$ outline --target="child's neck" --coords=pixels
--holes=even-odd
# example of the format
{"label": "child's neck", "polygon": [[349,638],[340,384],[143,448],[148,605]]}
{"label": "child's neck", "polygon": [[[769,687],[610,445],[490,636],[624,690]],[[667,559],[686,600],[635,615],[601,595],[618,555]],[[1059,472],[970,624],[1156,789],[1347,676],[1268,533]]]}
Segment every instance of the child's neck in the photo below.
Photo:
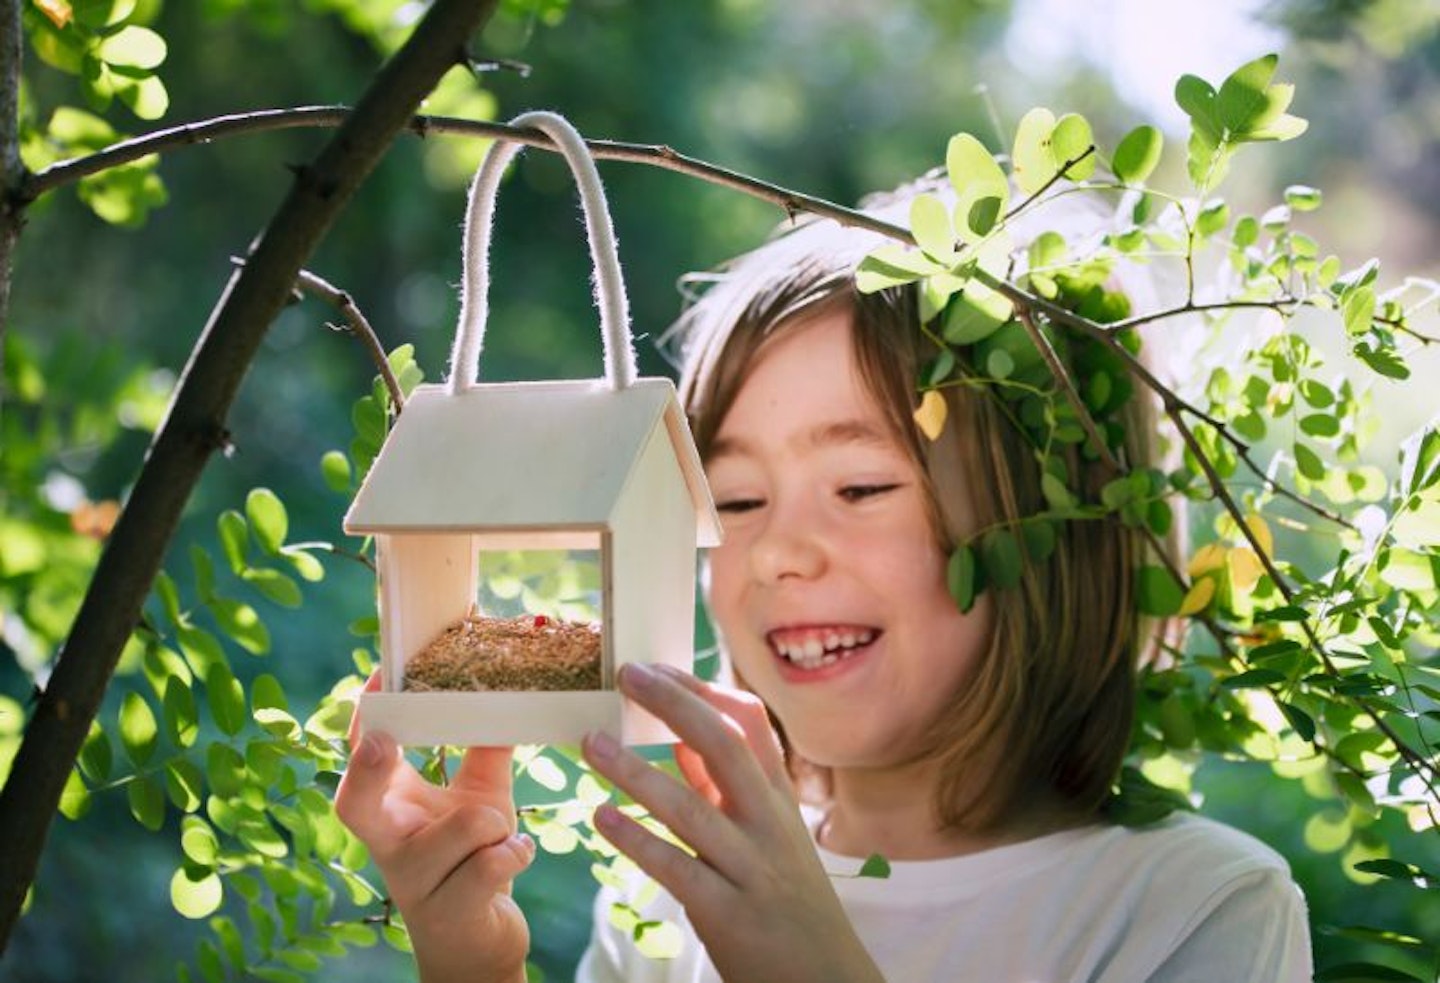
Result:
{"label": "child's neck", "polygon": [[974,853],[1035,837],[1077,824],[1076,818],[1053,809],[1035,808],[994,830],[941,829],[934,814],[935,764],[919,762],[903,768],[871,770],[835,770],[832,774],[831,797],[817,834],[820,846],[844,856],[863,857],[878,853],[890,860],[924,860]]}

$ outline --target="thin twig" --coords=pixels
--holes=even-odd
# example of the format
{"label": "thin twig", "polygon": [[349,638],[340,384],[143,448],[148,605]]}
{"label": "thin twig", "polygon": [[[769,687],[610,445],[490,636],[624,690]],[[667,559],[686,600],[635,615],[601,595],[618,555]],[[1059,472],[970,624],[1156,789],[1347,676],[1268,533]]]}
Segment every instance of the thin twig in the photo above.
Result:
{"label": "thin twig", "polygon": [[1003,217],[1002,222],[1008,221],[1039,199],[1053,186],[1066,178],[1070,170],[1096,153],[1096,148],[1093,144],[1074,158],[1067,161],[1046,181],[1035,191],[1009,210]]}
{"label": "thin twig", "polygon": [[1139,315],[1105,325],[1105,331],[1119,332],[1146,324],[1188,314],[1256,308],[1272,310],[1284,316],[1293,315],[1293,310],[1287,311],[1286,307],[1314,306],[1305,299],[1288,296],[1272,300],[1256,301],[1233,300],[1202,304],[1188,303],[1171,308]]}
{"label": "thin twig", "polygon": [[1080,423],[1100,458],[1114,474],[1123,473],[1124,469],[1101,435],[1092,416],[1049,340],[1035,323],[1029,311],[1023,307],[1015,309],[1017,317],[1029,336],[1032,343],[1040,354],[1076,412]]}
{"label": "thin twig", "polygon": [[337,328],[358,338],[366,348],[386,386],[396,415],[403,409],[404,397],[397,379],[374,330],[349,293],[336,287],[317,275],[303,269],[298,272],[297,280],[300,289],[329,303],[337,309],[345,321],[345,326]]}

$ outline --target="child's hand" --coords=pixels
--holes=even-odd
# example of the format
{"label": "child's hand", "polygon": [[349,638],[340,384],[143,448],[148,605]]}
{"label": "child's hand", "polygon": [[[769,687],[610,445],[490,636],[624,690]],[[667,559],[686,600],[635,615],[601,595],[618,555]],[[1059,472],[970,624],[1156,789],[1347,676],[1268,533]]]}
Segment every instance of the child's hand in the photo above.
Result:
{"label": "child's hand", "polygon": [[621,670],[620,685],[625,694],[666,722],[682,740],[674,754],[687,783],[681,783],[602,735],[590,735],[584,747],[587,760],[693,849],[695,856],[661,839],[607,804],[596,811],[595,822],[602,833],[681,902],[720,974],[725,980],[878,981],[882,978],[853,931],[821,865],[796,803],[777,740],[761,702],[750,694],[711,685],[667,668],[630,665]]}
{"label": "child's hand", "polygon": [[[530,864],[535,845],[517,829],[509,748],[468,748],[450,785],[443,788],[426,781],[407,761],[391,737],[374,731],[356,745],[357,727],[352,723],[350,738],[354,754],[336,795],[336,814],[370,850],[410,931],[421,976],[428,983],[449,980],[492,983],[522,982],[530,935],[523,914],[510,896],[511,880]],[[376,675],[366,685],[375,690],[379,681]]]}

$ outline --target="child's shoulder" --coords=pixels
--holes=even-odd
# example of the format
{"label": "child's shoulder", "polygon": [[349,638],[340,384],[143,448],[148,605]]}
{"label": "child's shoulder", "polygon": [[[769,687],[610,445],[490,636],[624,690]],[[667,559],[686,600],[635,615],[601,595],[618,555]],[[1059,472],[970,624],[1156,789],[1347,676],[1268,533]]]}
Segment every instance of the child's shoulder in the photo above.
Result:
{"label": "child's shoulder", "polygon": [[1133,864],[1207,871],[1216,876],[1232,875],[1242,872],[1267,870],[1289,875],[1288,864],[1278,852],[1248,833],[1208,817],[1188,812],[1177,812],[1157,822],[1134,827],[1116,826],[1095,827],[1089,846],[1098,848],[1113,860],[1124,858]]}

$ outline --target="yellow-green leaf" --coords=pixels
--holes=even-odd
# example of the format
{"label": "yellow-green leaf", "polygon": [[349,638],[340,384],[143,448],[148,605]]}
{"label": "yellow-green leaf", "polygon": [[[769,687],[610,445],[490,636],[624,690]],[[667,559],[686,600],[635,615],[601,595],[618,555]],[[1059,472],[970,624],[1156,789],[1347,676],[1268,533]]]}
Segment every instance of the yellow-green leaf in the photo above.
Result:
{"label": "yellow-green leaf", "polygon": [[962,133],[952,136],[947,148],[946,162],[949,179],[957,194],[955,209],[955,228],[960,237],[968,242],[976,242],[990,232],[1007,206],[1009,190],[1008,180],[991,153],[972,134]]}
{"label": "yellow-green leaf", "polygon": [[1155,126],[1143,125],[1133,130],[1122,139],[1115,152],[1112,165],[1116,177],[1126,184],[1142,184],[1158,165],[1163,149],[1163,135]]}
{"label": "yellow-green leaf", "polygon": [[119,725],[122,742],[127,754],[136,765],[143,765],[151,756],[157,743],[158,731],[156,719],[147,702],[139,693],[133,691],[125,694],[119,713]]}
{"label": "yellow-green leaf", "polygon": [[170,886],[171,902],[176,911],[184,917],[191,919],[205,918],[214,913],[220,906],[223,899],[223,884],[213,869],[199,869],[192,872],[188,867],[180,867],[172,877]]}
{"label": "yellow-green leaf", "polygon": [[1027,112],[1021,119],[1017,127],[1012,153],[1012,166],[1017,186],[1028,195],[1040,190],[1055,175],[1057,168],[1050,146],[1050,138],[1056,122],[1054,114],[1048,108],[1036,107]]}
{"label": "yellow-green leaf", "polygon": [[167,54],[166,43],[161,35],[150,29],[130,24],[102,41],[97,54],[103,61],[109,64],[147,70],[154,69],[164,62]]}

